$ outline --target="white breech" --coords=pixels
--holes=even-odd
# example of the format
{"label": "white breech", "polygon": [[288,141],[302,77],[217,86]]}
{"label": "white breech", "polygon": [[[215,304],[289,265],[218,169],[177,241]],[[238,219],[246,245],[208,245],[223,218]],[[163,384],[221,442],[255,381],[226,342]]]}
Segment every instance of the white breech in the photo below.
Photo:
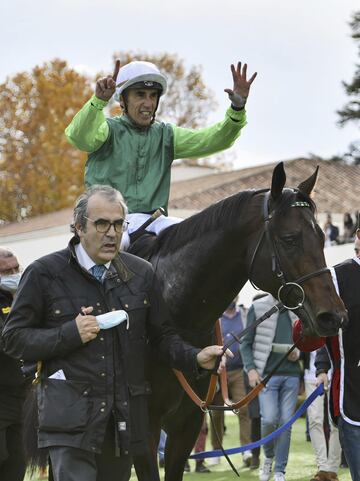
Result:
{"label": "white breech", "polygon": [[[130,244],[130,240],[129,235],[143,225],[146,221],[152,215],[141,213],[136,213],[132,214],[128,214],[126,218],[129,223],[127,231],[124,232],[121,242],[121,250],[127,250]],[[147,226],[146,231],[152,232],[158,235],[162,230],[171,225],[181,222],[183,219],[176,217],[167,217],[163,215],[154,220],[151,224]]]}

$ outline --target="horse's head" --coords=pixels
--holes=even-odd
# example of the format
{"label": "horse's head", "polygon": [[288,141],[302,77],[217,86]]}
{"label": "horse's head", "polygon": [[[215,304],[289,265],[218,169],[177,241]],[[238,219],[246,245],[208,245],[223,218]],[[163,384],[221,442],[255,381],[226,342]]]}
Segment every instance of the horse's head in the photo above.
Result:
{"label": "horse's head", "polygon": [[317,177],[318,169],[295,189],[284,188],[286,177],[282,162],[276,166],[273,173],[271,190],[264,194],[263,207],[263,230],[251,259],[250,277],[253,282],[266,291],[271,293],[301,318],[304,333],[308,335],[317,335],[326,336],[335,335],[347,318],[343,303],[336,293],[329,270],[327,269],[323,252],[324,242],[324,235],[314,217],[315,208],[311,196]]}

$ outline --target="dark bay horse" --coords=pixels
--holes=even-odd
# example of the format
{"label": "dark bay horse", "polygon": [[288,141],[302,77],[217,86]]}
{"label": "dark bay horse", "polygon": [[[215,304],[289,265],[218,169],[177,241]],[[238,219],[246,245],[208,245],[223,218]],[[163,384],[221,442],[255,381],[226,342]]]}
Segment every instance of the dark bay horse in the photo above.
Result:
{"label": "dark bay horse", "polygon": [[[303,305],[295,311],[301,319],[307,334],[330,336],[335,334],[346,316],[345,309],[334,289],[330,274],[327,270],[323,253],[324,237],[314,217],[315,206],[310,198],[317,176],[317,171],[295,189],[284,188],[286,177],[282,163],[274,169],[270,191],[245,191],[228,198],[183,221],[163,231],[154,242],[151,260],[156,270],[173,323],[180,335],[195,346],[202,347],[214,343],[213,333],[215,322],[249,278],[260,288],[277,296],[279,287],[286,282],[298,280],[302,287]],[[194,446],[202,423],[203,413],[185,394],[171,370],[151,357],[148,365],[152,391],[150,406],[152,448],[155,453],[161,425],[168,434],[165,452],[165,481],[182,481],[185,462]],[[193,379],[189,378],[190,382],[200,397],[204,398],[209,378]]]}

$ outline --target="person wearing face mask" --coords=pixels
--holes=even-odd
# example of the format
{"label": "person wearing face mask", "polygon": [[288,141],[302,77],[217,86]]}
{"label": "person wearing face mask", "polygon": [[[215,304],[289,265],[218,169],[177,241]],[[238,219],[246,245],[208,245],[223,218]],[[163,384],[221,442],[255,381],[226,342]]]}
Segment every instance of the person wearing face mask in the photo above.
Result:
{"label": "person wearing face mask", "polygon": [[[24,453],[22,447],[22,429],[21,416],[25,393],[25,381],[20,368],[20,361],[13,359],[4,353],[2,339],[0,336],[0,363],[1,367],[0,372],[0,479],[8,481],[23,481],[25,473],[25,464]],[[0,246],[0,314],[1,332],[6,317],[10,311],[14,295],[18,286],[20,278],[19,265],[17,257],[9,250]]]}

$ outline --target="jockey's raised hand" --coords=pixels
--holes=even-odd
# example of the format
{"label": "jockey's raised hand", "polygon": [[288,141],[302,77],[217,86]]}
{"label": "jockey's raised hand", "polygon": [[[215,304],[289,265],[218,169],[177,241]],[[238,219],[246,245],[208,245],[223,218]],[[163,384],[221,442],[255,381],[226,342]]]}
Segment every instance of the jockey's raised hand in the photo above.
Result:
{"label": "jockey's raised hand", "polygon": [[248,81],[247,78],[247,64],[245,63],[242,68],[242,65],[239,61],[236,68],[232,63],[231,70],[233,78],[233,89],[228,88],[223,90],[228,94],[232,104],[236,109],[241,109],[245,106],[249,93],[251,85],[257,75],[257,72],[254,73]]}
{"label": "jockey's raised hand", "polygon": [[115,92],[116,88],[116,81],[120,67],[120,59],[116,59],[113,75],[109,75],[101,78],[97,80],[96,84],[95,93],[96,97],[102,100],[107,101],[112,97]]}

